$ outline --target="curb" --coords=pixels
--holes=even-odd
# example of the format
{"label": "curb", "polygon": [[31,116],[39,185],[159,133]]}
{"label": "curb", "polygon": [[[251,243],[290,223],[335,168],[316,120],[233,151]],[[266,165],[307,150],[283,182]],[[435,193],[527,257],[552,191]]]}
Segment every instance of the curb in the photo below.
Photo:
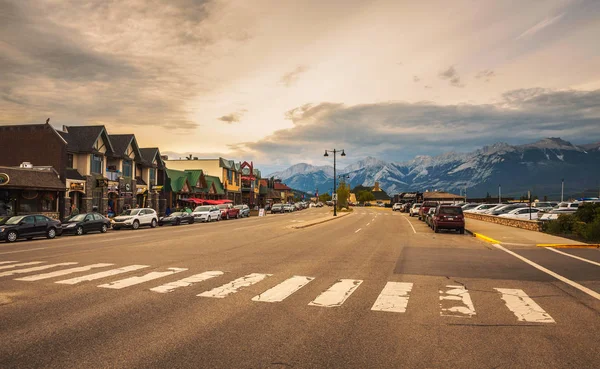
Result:
{"label": "curb", "polygon": [[473,232],[467,229],[465,229],[465,232],[469,234],[486,242],[494,244],[501,244],[501,242],[492,238],[486,236],[478,233]]}
{"label": "curb", "polygon": [[536,244],[536,247],[545,247],[564,248],[600,248],[600,244],[550,244]]}
{"label": "curb", "polygon": [[289,228],[296,229],[301,229],[324,223],[334,220],[339,219],[352,214],[353,213],[344,213],[343,215],[339,215],[335,217],[328,218],[318,221],[312,223],[296,225],[289,226]]}

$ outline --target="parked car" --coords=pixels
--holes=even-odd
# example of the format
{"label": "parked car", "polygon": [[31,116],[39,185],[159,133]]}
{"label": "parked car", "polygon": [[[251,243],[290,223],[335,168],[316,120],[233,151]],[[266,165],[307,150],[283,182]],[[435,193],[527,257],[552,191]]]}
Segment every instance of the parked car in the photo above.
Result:
{"label": "parked car", "polygon": [[510,204],[493,208],[494,209],[487,210],[489,211],[483,214],[494,215],[499,215],[508,213],[513,210],[520,208],[528,207],[528,203],[513,203],[515,204]]}
{"label": "parked car", "polygon": [[433,228],[435,233],[438,233],[440,229],[453,229],[457,231],[461,234],[464,234],[465,222],[462,208],[458,206],[440,205],[436,210],[433,216]]}
{"label": "parked car", "polygon": [[542,221],[553,220],[557,220],[560,215],[565,214],[574,214],[577,210],[577,208],[557,208],[559,209],[554,209],[547,213],[545,213],[538,217],[538,220]]}
{"label": "parked car", "polygon": [[239,209],[240,217],[249,217],[250,215],[250,210],[249,206],[244,204],[245,205],[239,205],[233,206],[237,209]]}
{"label": "parked car", "polygon": [[438,206],[438,203],[434,201],[424,201],[419,209],[418,216],[419,221],[420,220],[425,221],[425,216],[429,211],[430,208],[434,208]]}
{"label": "parked car", "polygon": [[426,215],[425,216],[425,222],[429,227],[433,229],[433,217],[435,213],[436,209],[437,208],[430,208]]}
{"label": "parked car", "polygon": [[271,209],[271,212],[272,214],[277,213],[284,213],[285,211],[284,204],[274,204]]}
{"label": "parked car", "polygon": [[91,232],[97,232],[106,233],[111,226],[110,220],[98,213],[83,213],[74,216],[62,222],[62,233],[67,234],[82,235]]}
{"label": "parked car", "polygon": [[539,209],[533,207],[531,208],[528,207],[524,208],[518,208],[510,211],[510,212],[498,215],[499,217],[506,218],[520,219],[529,220],[529,219],[533,220],[537,220],[538,218]]}
{"label": "parked car", "polygon": [[396,203],[392,206],[392,210],[395,211],[401,211],[401,210],[403,206],[404,205],[400,203]]}
{"label": "parked car", "polygon": [[221,219],[227,219],[233,218],[238,219],[240,216],[240,210],[235,208],[232,204],[222,204],[218,205],[218,207],[221,211]]}
{"label": "parked car", "polygon": [[160,218],[157,225],[161,226],[169,224],[174,225],[189,224],[193,224],[195,220],[194,216],[192,216],[192,213],[184,212],[174,212],[169,215]]}
{"label": "parked car", "polygon": [[419,210],[422,205],[421,203],[413,203],[409,210],[409,216],[411,217],[418,216]]}
{"label": "parked car", "polygon": [[473,203],[469,204],[465,204],[460,207],[463,209],[463,213],[464,212],[468,210],[476,208],[476,207],[480,205],[476,203]]}
{"label": "parked car", "polygon": [[202,205],[204,206],[199,206],[195,208],[191,215],[193,216],[195,221],[206,222],[219,221],[221,216],[221,210],[217,206],[209,205]]}
{"label": "parked car", "polygon": [[131,228],[135,230],[139,229],[142,226],[149,226],[154,229],[158,223],[158,218],[157,214],[155,210],[150,208],[140,208],[138,209],[132,209],[123,211],[119,216],[113,218],[112,227],[115,230],[119,230],[122,228]]}
{"label": "parked car", "polygon": [[532,202],[532,207],[536,208],[539,211],[544,211],[544,212],[552,210],[552,209],[557,205],[550,202],[534,202],[533,204]]}
{"label": "parked car", "polygon": [[62,229],[60,221],[49,218],[43,215],[26,215],[24,216],[14,216],[6,220],[2,226],[0,226],[0,240],[4,240],[7,242],[14,242],[19,238],[32,239],[36,237],[45,237],[51,240],[62,233]]}
{"label": "parked car", "polygon": [[567,208],[572,209],[576,209],[579,207],[580,203],[578,202],[563,202],[561,203],[560,203],[554,208],[557,209]]}
{"label": "parked car", "polygon": [[289,204],[285,204],[284,207],[285,212],[294,212],[296,210],[294,205]]}
{"label": "parked car", "polygon": [[489,209],[497,207],[499,205],[496,203],[494,204],[481,204],[471,209],[464,211],[465,212],[478,214],[479,213],[483,213]]}

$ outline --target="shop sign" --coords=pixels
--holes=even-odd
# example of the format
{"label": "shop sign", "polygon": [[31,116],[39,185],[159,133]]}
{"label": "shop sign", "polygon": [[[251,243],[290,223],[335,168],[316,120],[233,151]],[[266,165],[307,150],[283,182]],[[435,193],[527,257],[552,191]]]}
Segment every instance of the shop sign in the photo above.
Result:
{"label": "shop sign", "polygon": [[265,216],[265,210],[266,209],[263,208],[259,209],[259,213],[258,216],[261,217]]}
{"label": "shop sign", "polygon": [[0,186],[8,184],[10,177],[5,173],[0,173]]}
{"label": "shop sign", "polygon": [[78,191],[85,192],[85,184],[83,183],[70,183],[69,191]]}
{"label": "shop sign", "polygon": [[129,183],[125,183],[120,186],[120,191],[123,192],[131,192],[131,184]]}

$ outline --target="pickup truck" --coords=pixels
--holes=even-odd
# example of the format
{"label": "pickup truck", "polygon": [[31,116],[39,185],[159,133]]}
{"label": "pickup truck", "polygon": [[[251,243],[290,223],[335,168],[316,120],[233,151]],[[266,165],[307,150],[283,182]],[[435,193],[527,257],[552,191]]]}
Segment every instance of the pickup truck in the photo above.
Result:
{"label": "pickup truck", "polygon": [[220,204],[222,205],[218,205],[218,207],[221,211],[221,219],[227,219],[234,218],[238,219],[240,216],[240,209],[236,209],[232,204]]}

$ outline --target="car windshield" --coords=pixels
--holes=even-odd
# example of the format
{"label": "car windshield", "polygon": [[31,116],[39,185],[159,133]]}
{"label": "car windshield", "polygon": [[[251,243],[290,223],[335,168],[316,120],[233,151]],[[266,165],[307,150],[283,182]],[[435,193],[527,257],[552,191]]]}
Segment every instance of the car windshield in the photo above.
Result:
{"label": "car windshield", "polygon": [[435,202],[426,202],[421,206],[428,207],[436,207],[437,205],[437,203]]}
{"label": "car windshield", "polygon": [[8,225],[15,225],[19,223],[24,217],[25,216],[15,216],[17,217],[12,217],[8,220],[7,220],[5,224]]}
{"label": "car windshield", "polygon": [[229,205],[225,204],[218,205],[218,208],[221,209],[225,209],[229,208]]}
{"label": "car windshield", "polygon": [[73,216],[73,217],[68,220],[71,221],[79,222],[84,220],[87,214],[78,214],[80,215]]}
{"label": "car windshield", "polygon": [[138,214],[140,210],[138,209],[131,209],[129,210],[124,210],[121,214],[121,215],[126,216],[133,216]]}
{"label": "car windshield", "polygon": [[169,215],[171,216],[182,216],[183,214],[187,214],[183,212],[174,212]]}
{"label": "car windshield", "polygon": [[199,212],[210,211],[211,207],[209,206],[199,206],[194,209],[194,212]]}
{"label": "car windshield", "polygon": [[440,214],[449,215],[461,215],[462,213],[462,209],[459,207],[441,207],[440,210]]}

